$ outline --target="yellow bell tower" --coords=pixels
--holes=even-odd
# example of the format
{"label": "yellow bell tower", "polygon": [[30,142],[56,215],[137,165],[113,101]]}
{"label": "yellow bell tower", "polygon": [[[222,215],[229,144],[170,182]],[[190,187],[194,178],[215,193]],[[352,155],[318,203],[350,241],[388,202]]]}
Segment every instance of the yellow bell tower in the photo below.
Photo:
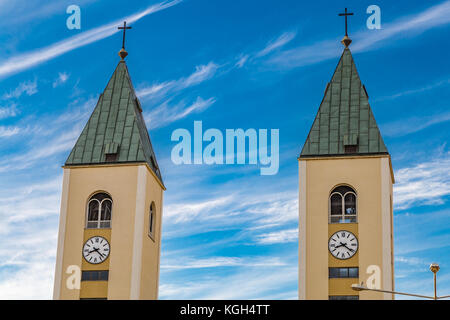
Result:
{"label": "yellow bell tower", "polygon": [[158,289],[163,193],[165,189],[157,162],[143,117],[140,103],[133,88],[125,61],[126,52],[123,47],[119,54],[122,58],[109,81],[94,110],[63,167],[63,183],[54,288],[54,299],[158,299]]}
{"label": "yellow bell tower", "polygon": [[360,79],[349,48],[350,40],[347,34],[343,41],[345,48],[330,82],[327,86],[320,107],[299,158],[299,299],[320,299],[343,300],[370,299],[393,299],[393,295],[375,292],[358,292],[351,289],[351,284],[364,282],[368,287],[388,290],[394,290],[392,187],[394,180],[390,156],[382,138],[369,104],[366,90]]}

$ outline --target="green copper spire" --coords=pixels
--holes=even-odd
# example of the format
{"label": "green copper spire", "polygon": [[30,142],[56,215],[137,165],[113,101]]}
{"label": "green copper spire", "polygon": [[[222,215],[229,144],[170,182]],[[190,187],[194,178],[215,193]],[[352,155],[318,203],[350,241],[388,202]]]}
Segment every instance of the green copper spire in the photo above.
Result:
{"label": "green copper spire", "polygon": [[330,83],[328,84],[320,107],[299,157],[332,156],[382,154],[389,154],[384,143],[369,104],[367,93],[359,77],[350,49],[346,47],[341,57]]}
{"label": "green copper spire", "polygon": [[126,63],[122,59],[115,70],[104,91],[101,95],[94,110],[64,165],[69,166],[114,163],[131,163],[146,162],[162,183],[161,175],[143,117],[141,107],[131,82]]}

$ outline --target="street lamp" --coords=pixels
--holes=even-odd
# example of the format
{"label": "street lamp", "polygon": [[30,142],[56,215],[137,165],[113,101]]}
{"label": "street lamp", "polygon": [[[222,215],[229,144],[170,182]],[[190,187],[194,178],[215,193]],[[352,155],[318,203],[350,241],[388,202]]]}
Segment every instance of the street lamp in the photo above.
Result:
{"label": "street lamp", "polygon": [[440,268],[438,264],[436,263],[431,263],[429,270],[433,272],[434,282],[434,299],[437,300],[437,292],[436,279],[436,275]]}
{"label": "street lamp", "polygon": [[450,295],[443,296],[439,297],[437,295],[436,274],[440,269],[439,265],[436,263],[432,263],[430,266],[430,271],[434,272],[433,273],[434,283],[434,297],[415,294],[406,293],[393,291],[377,289],[368,288],[363,285],[363,283],[360,284],[362,285],[356,284],[352,284],[351,286],[353,290],[358,291],[372,291],[386,293],[387,293],[410,296],[428,299],[438,300],[439,299],[449,298],[450,296]]}

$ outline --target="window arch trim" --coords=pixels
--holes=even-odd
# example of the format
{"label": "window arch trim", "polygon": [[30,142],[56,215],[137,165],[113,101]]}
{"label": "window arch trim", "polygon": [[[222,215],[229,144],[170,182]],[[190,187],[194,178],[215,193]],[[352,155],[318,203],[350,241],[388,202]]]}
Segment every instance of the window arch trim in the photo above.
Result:
{"label": "window arch trim", "polygon": [[[113,211],[113,200],[111,196],[108,192],[104,191],[96,191],[89,196],[86,207],[85,224],[85,229],[98,229],[111,228],[111,224]],[[97,212],[97,220],[89,220],[90,216],[90,205],[93,201],[98,203]],[[103,219],[102,217],[103,211],[103,207],[107,201],[110,203],[109,210],[109,219]],[[101,200],[94,198],[101,193],[107,196]]]}
{"label": "window arch trim", "polygon": [[[329,223],[358,223],[357,215],[358,217],[358,198],[356,190],[352,186],[345,184],[341,184],[333,187],[329,195],[328,206],[328,210]],[[338,194],[341,198],[341,204],[340,206],[341,210],[341,214],[332,214],[332,196]],[[354,200],[353,213],[347,213],[346,210],[347,208],[346,197],[350,194],[354,196]],[[346,187],[351,190],[341,192],[336,190],[341,187]]]}

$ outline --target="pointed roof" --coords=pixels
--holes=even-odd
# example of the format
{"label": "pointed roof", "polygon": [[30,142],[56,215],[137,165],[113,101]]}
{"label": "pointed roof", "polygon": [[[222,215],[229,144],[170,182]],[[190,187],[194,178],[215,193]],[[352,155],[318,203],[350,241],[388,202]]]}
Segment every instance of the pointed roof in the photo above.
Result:
{"label": "pointed roof", "polygon": [[369,104],[366,90],[359,77],[350,49],[346,47],[343,52],[332,78],[325,91],[324,96],[308,136],[301,152],[300,157],[334,156],[355,155],[388,154],[388,151],[384,143]]}
{"label": "pointed roof", "polygon": [[147,129],[142,114],[141,106],[133,87],[125,61],[121,60],[118,64],[104,91],[100,96],[95,108],[71,152],[65,164],[66,166],[81,165],[146,162],[162,183],[162,179]]}

